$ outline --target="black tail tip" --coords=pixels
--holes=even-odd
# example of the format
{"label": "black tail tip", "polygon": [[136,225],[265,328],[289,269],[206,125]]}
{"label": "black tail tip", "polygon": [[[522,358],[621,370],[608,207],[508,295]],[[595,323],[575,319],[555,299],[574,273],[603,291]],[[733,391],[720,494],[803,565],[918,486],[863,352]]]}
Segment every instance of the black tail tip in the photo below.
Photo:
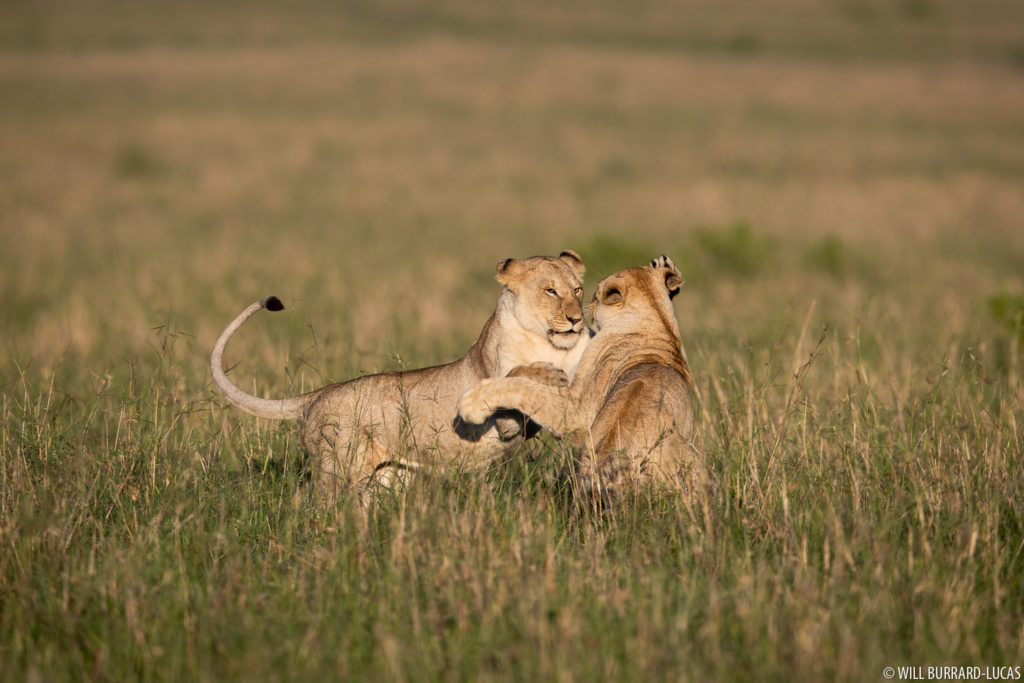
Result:
{"label": "black tail tip", "polygon": [[261,302],[264,308],[270,311],[280,311],[284,309],[284,306],[280,299],[275,296],[271,295],[262,300]]}

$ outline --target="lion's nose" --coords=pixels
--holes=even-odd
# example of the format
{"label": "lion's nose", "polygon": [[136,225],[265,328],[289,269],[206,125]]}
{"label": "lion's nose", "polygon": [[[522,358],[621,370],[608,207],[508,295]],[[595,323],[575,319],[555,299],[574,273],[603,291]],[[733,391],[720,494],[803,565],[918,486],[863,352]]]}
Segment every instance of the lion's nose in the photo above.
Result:
{"label": "lion's nose", "polygon": [[569,322],[574,326],[582,320],[582,312],[579,316],[569,315],[566,316]]}

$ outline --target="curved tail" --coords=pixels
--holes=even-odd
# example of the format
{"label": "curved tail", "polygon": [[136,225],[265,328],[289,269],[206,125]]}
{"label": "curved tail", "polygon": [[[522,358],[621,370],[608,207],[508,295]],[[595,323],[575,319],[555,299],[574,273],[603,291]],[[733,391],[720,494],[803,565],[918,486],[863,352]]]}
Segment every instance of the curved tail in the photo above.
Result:
{"label": "curved tail", "polygon": [[300,417],[309,400],[309,395],[303,395],[282,399],[265,399],[246,393],[229,379],[223,369],[223,354],[227,343],[240,326],[251,316],[262,309],[273,311],[283,310],[284,306],[276,296],[270,296],[250,305],[227,326],[214,345],[210,361],[211,375],[216,386],[229,401],[242,410],[258,417],[274,419],[292,419]]}

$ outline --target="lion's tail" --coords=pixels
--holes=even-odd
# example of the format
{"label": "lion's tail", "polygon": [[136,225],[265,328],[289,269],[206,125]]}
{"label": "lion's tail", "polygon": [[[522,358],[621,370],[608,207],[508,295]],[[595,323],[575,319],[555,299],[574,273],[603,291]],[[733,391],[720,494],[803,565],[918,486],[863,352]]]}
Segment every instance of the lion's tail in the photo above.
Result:
{"label": "lion's tail", "polygon": [[283,310],[284,306],[276,296],[270,296],[250,305],[227,326],[214,345],[210,361],[211,375],[216,386],[231,403],[246,412],[259,417],[274,419],[292,419],[300,417],[310,398],[309,394],[282,399],[264,399],[247,393],[234,384],[227,376],[223,368],[223,354],[227,343],[240,326],[251,316],[262,309],[273,311]]}

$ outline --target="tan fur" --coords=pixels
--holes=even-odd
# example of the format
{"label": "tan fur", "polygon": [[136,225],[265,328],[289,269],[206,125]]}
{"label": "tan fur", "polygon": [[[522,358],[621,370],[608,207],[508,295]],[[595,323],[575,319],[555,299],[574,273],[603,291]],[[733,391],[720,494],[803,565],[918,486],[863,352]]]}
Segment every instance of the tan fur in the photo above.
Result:
{"label": "tan fur", "polygon": [[574,370],[590,335],[583,322],[582,295],[583,262],[575,252],[566,251],[556,258],[505,259],[497,265],[497,278],[504,286],[495,311],[466,355],[457,361],[437,367],[372,375],[330,385],[304,395],[278,400],[261,399],[243,392],[224,375],[222,354],[229,337],[246,318],[262,308],[262,302],[249,307],[222,334],[211,357],[211,370],[217,386],[234,405],[259,417],[302,419],[302,440],[308,454],[310,468],[323,489],[333,494],[341,485],[369,485],[378,471],[390,467],[403,469],[461,463],[479,466],[524,439],[522,415],[496,414],[471,427],[455,419],[457,398],[466,390],[485,378],[509,374],[546,380]]}
{"label": "tan fur", "polygon": [[575,446],[578,475],[585,489],[603,490],[648,482],[661,486],[690,488],[704,482],[705,473],[692,442],[694,429],[690,371],[683,354],[671,300],[683,282],[672,261],[663,255],[646,267],[628,268],[609,276],[599,284],[590,308],[596,330],[576,369],[575,377],[568,387],[539,383],[528,378],[495,378],[485,380],[461,396],[458,407],[460,417],[471,424],[488,420],[496,410],[518,410],[559,437],[569,437]]}

